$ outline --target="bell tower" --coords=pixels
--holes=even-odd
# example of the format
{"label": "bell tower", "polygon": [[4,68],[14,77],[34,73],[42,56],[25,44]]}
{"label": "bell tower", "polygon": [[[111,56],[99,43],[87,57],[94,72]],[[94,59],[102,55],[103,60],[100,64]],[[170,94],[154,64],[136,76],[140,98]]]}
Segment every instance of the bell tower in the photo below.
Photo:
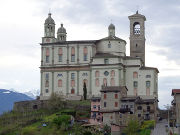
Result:
{"label": "bell tower", "polygon": [[51,14],[50,12],[48,15],[48,17],[45,21],[44,26],[44,37],[42,38],[42,42],[45,43],[51,43],[55,41],[55,21],[52,19]]}
{"label": "bell tower", "polygon": [[142,59],[144,67],[145,65],[145,23],[146,19],[144,15],[139,14],[137,10],[136,14],[132,15],[128,17],[130,21],[130,56],[133,57],[140,57]]}

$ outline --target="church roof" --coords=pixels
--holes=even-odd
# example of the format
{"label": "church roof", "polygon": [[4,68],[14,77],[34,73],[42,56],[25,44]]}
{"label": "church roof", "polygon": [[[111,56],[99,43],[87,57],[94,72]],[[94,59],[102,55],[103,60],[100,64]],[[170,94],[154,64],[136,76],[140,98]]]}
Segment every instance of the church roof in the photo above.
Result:
{"label": "church roof", "polygon": [[115,29],[115,25],[111,23],[108,28],[109,29]]}
{"label": "church roof", "polygon": [[159,72],[160,71],[156,68],[152,67],[141,66],[143,67],[140,67],[140,70],[156,70],[158,74]]}
{"label": "church roof", "polygon": [[48,15],[48,17],[45,21],[45,24],[55,24],[55,21],[52,19],[51,14],[50,12]]}
{"label": "church roof", "polygon": [[137,13],[127,17],[130,19],[133,18],[143,18],[146,22],[146,17],[145,16],[138,13],[138,11],[135,12]]}
{"label": "church roof", "polygon": [[126,43],[126,41],[118,37],[114,36],[110,36],[103,38],[98,41],[105,40],[117,40],[122,41]]}
{"label": "church roof", "polygon": [[66,33],[66,29],[62,26],[64,25],[62,23],[61,26],[58,30],[57,33]]}
{"label": "church roof", "polygon": [[172,91],[172,95],[176,94],[180,94],[180,89],[173,89]]}

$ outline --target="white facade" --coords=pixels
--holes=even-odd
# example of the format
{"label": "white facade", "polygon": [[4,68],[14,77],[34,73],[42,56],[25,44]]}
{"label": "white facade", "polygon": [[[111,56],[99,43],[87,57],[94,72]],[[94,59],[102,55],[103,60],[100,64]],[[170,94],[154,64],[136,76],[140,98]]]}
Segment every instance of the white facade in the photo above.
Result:
{"label": "white facade", "polygon": [[[86,84],[88,97],[95,95],[100,95],[100,90],[102,85],[113,86],[126,86],[128,90],[128,95],[138,95],[158,97],[158,88],[157,84],[158,76],[158,71],[156,68],[146,67],[142,64],[144,63],[140,57],[134,57],[126,56],[126,41],[119,38],[115,36],[115,27],[112,23],[108,30],[109,36],[105,38],[98,40],[72,41],[66,41],[66,35],[66,31],[62,24],[58,31],[59,33],[65,37],[65,38],[58,38],[58,41],[51,33],[48,37],[46,33],[44,38],[42,38],[41,51],[41,99],[48,99],[52,93],[56,93],[61,94],[67,96],[71,95],[78,96],[83,96],[83,87],[84,81]],[[45,31],[48,26],[47,23],[52,23],[51,26],[55,26],[54,20],[49,16],[45,22]],[[55,33],[54,29],[51,31]],[[110,33],[112,29],[113,33]]]}

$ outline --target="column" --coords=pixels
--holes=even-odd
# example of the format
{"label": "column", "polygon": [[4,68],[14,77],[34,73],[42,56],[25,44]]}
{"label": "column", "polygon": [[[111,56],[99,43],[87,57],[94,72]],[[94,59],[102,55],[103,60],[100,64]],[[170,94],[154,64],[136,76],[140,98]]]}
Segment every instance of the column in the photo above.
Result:
{"label": "column", "polygon": [[90,82],[90,86],[89,95],[92,95],[92,70],[90,68],[90,78],[89,76],[90,80],[89,79]]}
{"label": "column", "polygon": [[52,93],[54,93],[54,72],[52,72]]}
{"label": "column", "polygon": [[54,45],[52,48],[52,65],[54,65]]}
{"label": "column", "polygon": [[43,64],[43,49],[45,48],[41,47],[41,67]]}
{"label": "column", "polygon": [[69,64],[69,45],[67,43],[67,64]]}
{"label": "column", "polygon": [[41,85],[40,83],[40,87],[41,93],[40,91],[40,96],[43,96],[43,82],[42,84],[43,80],[43,74],[41,70],[40,72],[41,76],[40,81]]}
{"label": "column", "polygon": [[66,95],[68,95],[69,89],[69,71],[67,71],[66,77],[67,75],[66,80]]}
{"label": "column", "polygon": [[79,45],[77,45],[77,62],[79,65]]}
{"label": "column", "polygon": [[126,69],[124,67],[123,72],[123,84],[125,87],[126,83]]}
{"label": "column", "polygon": [[77,95],[79,95],[79,71],[77,71]]}
{"label": "column", "polygon": [[122,82],[121,75],[121,68],[119,68],[118,71],[118,75],[119,81],[118,85],[121,86]]}

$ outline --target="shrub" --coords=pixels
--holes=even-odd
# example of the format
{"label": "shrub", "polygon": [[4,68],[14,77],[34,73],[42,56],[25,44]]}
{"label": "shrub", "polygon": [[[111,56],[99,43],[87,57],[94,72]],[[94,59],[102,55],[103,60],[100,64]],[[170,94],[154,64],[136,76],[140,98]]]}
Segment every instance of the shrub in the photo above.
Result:
{"label": "shrub", "polygon": [[128,122],[128,126],[124,129],[124,133],[126,133],[128,135],[139,135],[138,132],[140,129],[140,125],[138,121],[136,120],[131,120]]}
{"label": "shrub", "polygon": [[59,127],[61,127],[62,123],[63,125],[63,122],[66,127],[69,123],[71,117],[69,116],[71,115],[63,115],[59,116],[53,119],[53,123]]}
{"label": "shrub", "polygon": [[155,121],[154,120],[150,120],[148,121],[144,121],[141,127],[141,130],[146,129],[153,129],[155,125]]}

